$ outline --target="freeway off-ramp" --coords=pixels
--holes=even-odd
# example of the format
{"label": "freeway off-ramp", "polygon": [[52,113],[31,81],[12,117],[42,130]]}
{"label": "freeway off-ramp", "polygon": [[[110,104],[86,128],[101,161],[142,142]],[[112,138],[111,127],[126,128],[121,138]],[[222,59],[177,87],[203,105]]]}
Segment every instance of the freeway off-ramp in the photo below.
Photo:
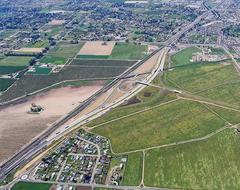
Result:
{"label": "freeway off-ramp", "polygon": [[[143,85],[139,84],[137,84],[134,89],[127,93],[117,101],[113,102],[105,107],[99,107],[95,110],[88,114],[88,115],[78,119],[68,126],[68,128],[63,127],[60,131],[56,132],[56,131],[45,140],[45,141],[29,151],[29,155],[23,160],[26,161],[32,158],[36,153],[41,151],[44,147],[49,145],[62,136],[67,130],[72,129],[75,127],[78,127],[85,123],[90,121],[97,117],[98,117],[114,107],[115,107],[127,100],[131,98],[136,94],[141,91],[144,87]],[[164,48],[158,51],[157,52],[159,57],[158,58],[154,68],[153,68],[151,73],[144,77],[142,77],[142,80],[147,83],[150,83],[162,70],[163,72],[163,68],[165,61],[166,56],[169,50],[169,48]],[[115,88],[118,88],[125,79],[121,79]],[[120,189],[133,189],[129,187],[128,187],[120,187]],[[95,187],[105,187],[100,185]],[[151,188],[154,189],[161,189],[159,188]],[[139,188],[132,188],[134,189],[138,189]]]}
{"label": "freeway off-ramp", "polygon": [[131,74],[136,69],[143,64],[149,59],[156,54],[162,50],[157,50],[151,54],[143,60],[137,63],[117,78],[98,92],[87,100],[82,104],[71,112],[66,116],[60,119],[59,121],[55,122],[52,127],[39,137],[34,140],[27,146],[16,154],[0,167],[1,172],[0,175],[0,180],[2,180],[13,170],[25,164],[29,161],[36,155],[40,153],[43,149],[59,138],[63,135],[65,131],[71,129],[71,126],[82,125],[89,121],[88,118],[92,117],[92,112],[96,116],[103,114],[110,109],[114,105],[120,102],[117,102],[112,105],[105,108],[100,109],[96,114],[94,110],[88,115],[81,118],[77,120],[66,129],[60,132],[56,132],[55,130],[64,125],[66,121],[76,116],[80,112],[89,106],[93,102],[102,94],[106,92],[114,86],[118,86],[124,79],[124,78]]}

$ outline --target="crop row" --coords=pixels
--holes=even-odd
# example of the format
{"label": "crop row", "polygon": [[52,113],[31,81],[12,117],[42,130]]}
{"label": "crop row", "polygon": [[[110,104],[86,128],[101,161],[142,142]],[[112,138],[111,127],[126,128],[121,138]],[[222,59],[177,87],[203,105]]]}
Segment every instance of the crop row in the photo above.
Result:
{"label": "crop row", "polygon": [[50,75],[25,75],[18,80],[15,84],[0,96],[0,102],[3,102],[11,100],[34,92],[52,85],[66,80],[87,79],[101,78],[110,77],[115,77],[122,73],[125,69],[126,68],[111,68],[105,67],[99,68],[89,67],[91,68],[73,67],[64,67],[59,73],[55,73]]}

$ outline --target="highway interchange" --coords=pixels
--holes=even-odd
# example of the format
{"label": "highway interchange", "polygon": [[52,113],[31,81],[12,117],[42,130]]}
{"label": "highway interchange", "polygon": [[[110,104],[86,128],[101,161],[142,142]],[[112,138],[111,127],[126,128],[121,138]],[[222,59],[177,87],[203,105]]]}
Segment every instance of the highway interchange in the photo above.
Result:
{"label": "highway interchange", "polygon": [[[131,67],[114,80],[84,102],[68,114],[54,123],[51,127],[42,134],[20,150],[0,166],[0,180],[4,180],[10,173],[14,171],[21,166],[23,166],[46,149],[49,146],[53,143],[58,140],[64,135],[81,126],[102,115],[111,109],[121,104],[132,97],[143,89],[146,86],[139,83],[135,85],[133,89],[117,100],[103,106],[99,106],[95,109],[79,118],[76,119],[68,125],[64,124],[68,121],[75,117],[80,113],[86,109],[98,99],[102,95],[114,87],[117,88],[121,85],[123,81],[128,80],[130,75],[130,78],[136,78],[135,82],[140,81],[144,83],[149,84],[157,75],[162,73],[166,56],[169,50],[168,47],[177,42],[180,37],[187,32],[193,28],[204,18],[213,10],[210,9],[204,13],[197,18],[194,22],[185,27],[175,35],[165,42],[165,46],[155,51],[142,60]],[[154,55],[158,54],[158,60],[151,72],[148,74],[143,75],[139,78],[139,74],[141,75],[143,73],[135,73],[136,70],[154,56]]]}

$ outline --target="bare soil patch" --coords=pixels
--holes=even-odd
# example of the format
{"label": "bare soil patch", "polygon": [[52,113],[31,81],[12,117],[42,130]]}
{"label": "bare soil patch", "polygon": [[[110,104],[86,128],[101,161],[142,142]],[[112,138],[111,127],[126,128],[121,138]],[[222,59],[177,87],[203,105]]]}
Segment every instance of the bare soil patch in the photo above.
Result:
{"label": "bare soil patch", "polygon": [[121,105],[122,106],[126,106],[136,104],[141,102],[141,100],[137,99],[139,98],[135,96],[133,97],[126,102]]}
{"label": "bare soil patch", "polygon": [[28,52],[37,53],[41,53],[42,52],[44,48],[21,48],[17,50],[14,50],[14,52]]}
{"label": "bare soil patch", "polygon": [[83,186],[79,186],[75,189],[80,190],[91,190],[92,188],[91,187]]}
{"label": "bare soil patch", "polygon": [[65,20],[57,20],[55,19],[51,21],[46,25],[53,26],[57,26],[61,25],[65,23]]}
{"label": "bare soil patch", "polygon": [[136,83],[136,82],[132,80],[126,80],[124,81],[123,81],[121,85],[119,87],[120,90],[124,92],[126,92],[131,91],[134,87],[135,89]]}
{"label": "bare soil patch", "polygon": [[152,53],[153,52],[158,49],[158,46],[150,45],[148,45],[148,54]]}
{"label": "bare soil patch", "polygon": [[[2,109],[0,112],[0,162],[4,161],[6,159],[12,155],[24,145],[30,141],[42,132],[54,122],[62,116],[66,114],[76,107],[79,103],[83,101],[89,97],[97,91],[102,88],[102,85],[96,83],[90,86],[76,87],[65,87],[57,89],[50,90],[49,92],[43,93],[30,99],[23,103]],[[30,109],[32,102],[43,107],[44,111],[39,114],[31,114],[27,113]]]}
{"label": "bare soil patch", "polygon": [[222,62],[222,65],[227,66],[233,64],[230,62]]}
{"label": "bare soil patch", "polygon": [[144,92],[144,97],[150,97],[152,94],[149,92]]}
{"label": "bare soil patch", "polygon": [[115,45],[115,42],[111,41],[107,42],[99,41],[92,41],[90,42],[86,42],[79,52],[79,55],[111,55],[113,49]]}
{"label": "bare soil patch", "polygon": [[143,64],[134,71],[136,73],[141,74],[139,73],[144,73],[151,72],[152,70],[156,65],[158,61],[160,55],[160,51],[159,53],[157,53],[149,59]]}

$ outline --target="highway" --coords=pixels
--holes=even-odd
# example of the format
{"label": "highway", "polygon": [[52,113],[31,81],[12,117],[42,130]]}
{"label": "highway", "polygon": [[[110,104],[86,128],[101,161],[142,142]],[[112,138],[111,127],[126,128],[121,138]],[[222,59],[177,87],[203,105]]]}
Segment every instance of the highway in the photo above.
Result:
{"label": "highway", "polygon": [[[121,186],[109,185],[93,184],[76,183],[70,183],[61,182],[57,183],[60,185],[77,186],[84,187],[101,188],[109,188],[117,190],[172,190],[168,188],[149,187],[142,187],[126,186]],[[26,180],[26,182],[29,182],[30,181],[34,183],[38,183],[38,182],[42,183],[55,184],[55,182],[48,182],[36,181]]]}
{"label": "highway", "polygon": [[92,96],[86,100],[80,105],[64,117],[57,121],[46,131],[40,136],[32,141],[32,142],[15,154],[8,160],[0,166],[0,180],[2,180],[10,173],[15,169],[22,165],[23,165],[33,158],[36,154],[40,153],[48,144],[49,143],[45,140],[59,127],[75,116],[83,110],[89,105],[93,102],[102,94],[106,92],[124,78],[129,76],[128,75],[130,74],[137,68],[150,58],[160,51],[161,50],[156,50],[145,58],[139,62],[138,62],[131,67],[107,85]]}
{"label": "highway", "polygon": [[[70,128],[74,127],[75,126],[79,126],[86,120],[94,119],[95,114],[96,115],[99,116],[115,106],[122,104],[125,101],[129,99],[135,95],[143,89],[145,87],[142,85],[137,85],[135,89],[128,93],[117,101],[109,104],[106,107],[98,109],[98,108],[90,113],[88,116],[89,117],[80,118],[80,120],[75,123],[71,124]],[[163,70],[163,68],[166,56],[169,50],[169,48],[164,48],[158,51],[160,51],[160,52],[154,68],[152,68],[152,72],[147,76],[143,77],[145,81],[149,83],[151,81]],[[26,158],[30,160],[30,157],[34,157],[33,156],[38,150],[47,145],[50,145],[59,136],[54,133],[52,137],[51,136],[46,139],[42,145],[43,146],[36,147],[36,150],[30,153],[31,154]],[[65,133],[63,132],[65,131],[61,131],[61,134]],[[93,115],[93,119],[92,117]]]}
{"label": "highway", "polygon": [[206,1],[204,2],[203,3],[204,7],[208,10],[212,12],[212,13],[217,19],[221,19],[221,16],[220,15],[216,10],[212,9],[208,6]]}
{"label": "highway", "polygon": [[[33,158],[44,150],[49,144],[46,140],[51,134],[55,134],[56,129],[57,129],[69,120],[75,116],[86,108],[100,96],[116,85],[122,80],[132,74],[133,71],[143,64],[157,53],[158,53],[164,48],[162,48],[155,51],[139,62],[138,62],[123,73],[111,82],[80,105],[68,114],[54,123],[50,128],[41,135],[35,139],[10,158],[4,163],[0,167],[0,181],[5,179],[7,175],[19,167],[27,163]],[[184,28],[164,43],[167,47],[177,42],[180,37],[198,24],[201,20],[207,16],[210,11],[208,11],[201,15],[193,22]],[[163,70],[163,66],[164,65],[160,64],[158,69],[153,72],[149,74],[147,83],[153,80],[156,75]],[[130,93],[129,98],[133,94],[139,91],[141,87],[134,92]],[[117,105],[117,104],[112,105],[108,110]],[[103,110],[104,114],[107,110]],[[166,54],[163,53],[164,58]]]}

